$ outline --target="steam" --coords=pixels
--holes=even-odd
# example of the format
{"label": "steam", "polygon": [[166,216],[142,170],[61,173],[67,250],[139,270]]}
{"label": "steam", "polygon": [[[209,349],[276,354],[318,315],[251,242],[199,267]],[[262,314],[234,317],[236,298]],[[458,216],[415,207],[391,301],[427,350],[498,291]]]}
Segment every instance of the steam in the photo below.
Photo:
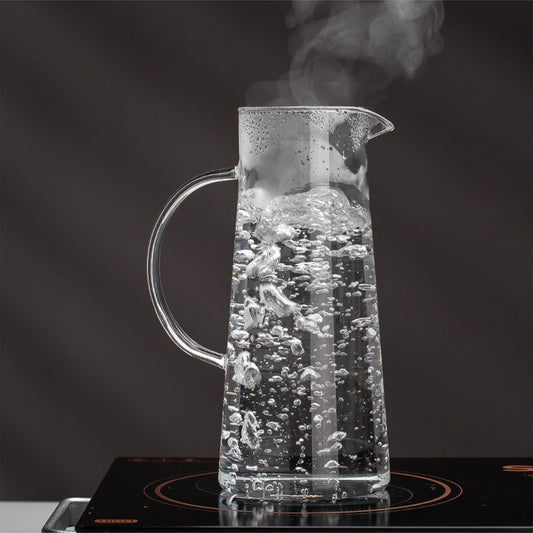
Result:
{"label": "steam", "polygon": [[248,89],[246,97],[248,105],[352,105],[373,104],[382,97],[385,89],[397,78],[412,79],[423,65],[426,58],[439,52],[442,48],[442,41],[439,32],[444,16],[442,0],[351,0],[347,1],[323,0],[293,0],[291,12],[287,18],[287,26],[295,28],[289,42],[289,52],[292,59],[289,72],[276,81],[256,83]]}

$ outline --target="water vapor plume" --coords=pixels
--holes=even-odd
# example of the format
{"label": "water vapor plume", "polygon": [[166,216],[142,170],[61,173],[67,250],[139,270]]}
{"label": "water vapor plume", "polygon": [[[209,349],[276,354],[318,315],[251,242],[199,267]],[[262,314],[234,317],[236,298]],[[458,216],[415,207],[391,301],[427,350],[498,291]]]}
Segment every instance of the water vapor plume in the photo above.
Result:
{"label": "water vapor plume", "polygon": [[384,91],[394,79],[412,79],[422,66],[426,58],[439,52],[442,48],[442,40],[439,31],[444,18],[442,0],[294,0],[286,22],[294,30],[289,40],[290,70],[277,81],[255,83],[248,89],[246,97],[248,105],[372,105],[382,97]]}

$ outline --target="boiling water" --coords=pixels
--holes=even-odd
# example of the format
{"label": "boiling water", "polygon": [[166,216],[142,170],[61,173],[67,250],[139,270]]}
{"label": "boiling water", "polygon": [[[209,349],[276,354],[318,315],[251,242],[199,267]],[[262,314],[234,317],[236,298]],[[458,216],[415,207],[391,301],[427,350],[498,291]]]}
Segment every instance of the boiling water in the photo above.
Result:
{"label": "boiling water", "polygon": [[384,404],[372,237],[367,203],[348,187],[338,184],[334,187],[323,185],[285,194],[268,201],[259,189],[241,190],[237,219],[221,449],[220,480],[222,486],[238,494],[254,498],[349,498],[377,490],[388,483],[388,450]]}

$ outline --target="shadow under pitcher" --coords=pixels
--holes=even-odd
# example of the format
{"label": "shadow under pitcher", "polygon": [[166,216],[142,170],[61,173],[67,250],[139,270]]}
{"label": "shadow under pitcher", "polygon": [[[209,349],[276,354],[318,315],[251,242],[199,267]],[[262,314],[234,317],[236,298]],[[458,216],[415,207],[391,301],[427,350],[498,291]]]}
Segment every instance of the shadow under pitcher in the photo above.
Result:
{"label": "shadow under pitcher", "polygon": [[[239,165],[234,169],[211,171],[187,183],[171,197],[156,222],[150,241],[147,260],[149,290],[157,316],[168,335],[184,352],[226,370],[219,470],[219,485],[239,498],[314,501],[335,501],[359,497],[385,489],[390,479],[388,443],[382,371],[373,242],[366,175],[367,161],[365,148],[368,140],[393,129],[391,122],[366,109],[353,107],[247,107],[239,109]],[[165,301],[160,278],[160,253],[165,227],[179,205],[192,192],[207,184],[238,179],[239,189],[236,223],[228,340],[226,355],[204,348],[188,336],[178,324]]]}

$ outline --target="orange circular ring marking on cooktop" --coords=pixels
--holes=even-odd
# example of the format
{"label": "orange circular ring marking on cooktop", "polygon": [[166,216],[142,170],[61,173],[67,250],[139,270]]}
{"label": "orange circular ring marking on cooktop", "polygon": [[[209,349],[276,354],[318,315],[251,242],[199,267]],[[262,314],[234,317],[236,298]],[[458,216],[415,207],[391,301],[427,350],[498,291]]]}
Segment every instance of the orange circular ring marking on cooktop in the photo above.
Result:
{"label": "orange circular ring marking on cooktop", "polygon": [[502,466],[502,470],[506,472],[533,472],[533,466],[531,465],[525,465],[513,464],[511,465],[506,465]]}
{"label": "orange circular ring marking on cooktop", "polygon": [[[430,482],[438,485],[444,489],[442,494],[433,499],[416,503],[394,507],[383,508],[381,509],[342,511],[307,511],[307,514],[313,515],[334,514],[357,514],[390,512],[424,508],[442,504],[456,499],[462,495],[463,491],[462,487],[457,483],[444,478],[424,476],[419,474],[404,472],[396,472],[394,471],[390,474],[415,478]],[[218,470],[217,471],[203,472],[168,479],[168,478],[152,482],[145,486],[143,490],[144,495],[150,499],[157,502],[169,505],[217,512],[224,509],[217,507],[199,505],[172,499],[162,493],[162,489],[170,483],[201,476],[214,475],[218,474]],[[154,491],[158,498],[153,498],[147,491],[152,485],[156,485]],[[299,515],[299,512],[274,512],[269,514],[290,515]],[[450,498],[446,499],[452,492],[452,486],[458,490],[457,494]],[[237,510],[238,513],[254,513],[257,511],[251,510]]]}

